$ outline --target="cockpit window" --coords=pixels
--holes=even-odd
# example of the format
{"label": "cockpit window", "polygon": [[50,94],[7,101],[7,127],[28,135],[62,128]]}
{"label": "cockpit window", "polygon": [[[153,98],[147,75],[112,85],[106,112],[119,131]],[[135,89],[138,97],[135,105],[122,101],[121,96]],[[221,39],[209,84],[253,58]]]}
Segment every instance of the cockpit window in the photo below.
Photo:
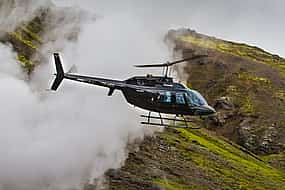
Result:
{"label": "cockpit window", "polygon": [[176,103],[179,104],[185,104],[185,102],[184,98],[183,93],[176,93]]}
{"label": "cockpit window", "polygon": [[192,104],[197,106],[206,105],[207,105],[207,102],[206,101],[200,93],[194,90],[190,90],[190,88],[187,92],[187,96],[188,94],[187,98],[188,102],[190,99],[191,103]]}

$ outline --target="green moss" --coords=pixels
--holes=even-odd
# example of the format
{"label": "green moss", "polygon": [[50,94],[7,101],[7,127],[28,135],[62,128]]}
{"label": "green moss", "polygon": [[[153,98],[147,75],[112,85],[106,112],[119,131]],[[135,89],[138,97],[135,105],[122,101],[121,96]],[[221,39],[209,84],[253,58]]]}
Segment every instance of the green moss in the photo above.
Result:
{"label": "green moss", "polygon": [[278,154],[274,154],[266,155],[262,156],[263,159],[268,162],[268,161],[276,159],[284,159],[285,157],[285,152],[283,152]]}
{"label": "green moss", "polygon": [[283,152],[276,154],[266,155],[262,156],[262,159],[269,163],[275,167],[280,169],[281,170],[285,173],[285,153],[283,150]]}
{"label": "green moss", "polygon": [[232,93],[230,94],[234,93],[232,94],[237,94],[238,92],[237,86],[233,85],[230,85],[228,86],[226,91],[228,92],[226,93]]}
{"label": "green moss", "polygon": [[251,159],[248,155],[240,153],[240,150],[238,150],[225,142],[222,141],[215,138],[213,138],[205,132],[204,133],[197,131],[188,130],[182,129],[177,129],[181,132],[180,134],[185,138],[192,141],[194,140],[198,142],[201,146],[206,147],[207,147],[208,150],[214,153],[221,155],[226,158],[233,160],[241,161],[241,156],[247,160],[247,159]]}
{"label": "green moss", "polygon": [[281,90],[277,90],[276,92],[275,90],[274,97],[275,97],[283,101],[285,101],[285,91]]}
{"label": "green moss", "polygon": [[269,79],[261,77],[254,76],[249,74],[250,73],[242,72],[238,74],[238,78],[242,80],[253,81],[253,82],[257,82],[263,85],[270,84],[271,84],[271,81]]}
{"label": "green moss", "polygon": [[[42,38],[41,37],[45,29],[44,26],[46,16],[48,12],[48,10],[39,10],[38,15],[40,16],[35,16],[31,21],[24,23],[16,28],[13,32],[6,32],[4,31],[6,34],[0,41],[4,43],[8,43],[12,45],[14,51],[17,52],[18,56],[18,60],[22,62],[24,67],[28,73],[29,74],[33,71],[35,64],[39,64],[40,60],[34,60],[33,58],[35,54],[40,52],[37,52],[38,48],[44,43]],[[36,57],[40,57],[42,56],[38,56]]]}
{"label": "green moss", "polygon": [[31,40],[23,38],[23,36],[17,32],[12,32],[10,33],[9,33],[12,37],[23,43],[25,45],[35,50],[38,48]]}
{"label": "green moss", "polygon": [[191,190],[202,189],[204,188],[192,187],[185,185],[180,184],[176,182],[165,179],[158,179],[154,181],[154,183],[166,189],[167,190]]}
{"label": "green moss", "polygon": [[[211,189],[248,190],[254,189],[259,190],[265,190],[269,189],[282,190],[285,185],[285,174],[271,166],[257,157],[251,155],[239,146],[231,142],[229,143],[222,137],[216,135],[205,130],[177,129],[166,129],[163,133],[159,133],[156,138],[143,145],[139,152],[130,155],[124,167],[120,169],[121,177],[112,180],[110,187],[114,187],[117,189],[128,189],[128,184],[134,184],[138,187],[142,184],[154,184],[166,190]],[[194,123],[193,126],[200,124]]]}
{"label": "green moss", "polygon": [[249,114],[254,113],[254,108],[251,97],[247,96],[246,98],[245,96],[244,102],[241,108],[241,111],[244,113]]}
{"label": "green moss", "polygon": [[40,43],[43,43],[43,41],[41,37],[36,33],[30,30],[29,27],[25,26],[22,26],[21,29],[25,32],[33,39]]}
{"label": "green moss", "polygon": [[24,55],[18,54],[18,60],[22,62],[24,67],[26,68],[33,67],[34,63],[26,58]]}
{"label": "green moss", "polygon": [[229,42],[230,41],[225,41],[214,38],[206,37],[195,36],[189,35],[185,35],[187,36],[182,36],[178,39],[185,42],[189,42],[197,46],[209,49],[213,49],[221,52],[233,55],[251,60],[258,62],[260,62],[275,68],[279,69],[280,73],[282,73],[285,77],[285,59],[280,57],[276,55],[273,55],[259,48],[253,46],[249,46],[245,44]]}
{"label": "green moss", "polygon": [[[180,135],[184,138],[188,139],[190,143],[191,142],[195,141],[196,146],[199,146],[207,150],[204,150],[206,155],[199,153],[192,153],[194,152],[185,153],[184,156],[191,157],[191,160],[198,166],[202,168],[210,175],[213,175],[217,178],[221,178],[224,184],[232,189],[267,189],[271,187],[276,187],[276,189],[282,189],[285,185],[285,175],[278,170],[273,168],[267,164],[245,153],[233,146],[206,133],[206,132],[186,130],[184,129],[179,129]],[[281,183],[276,185],[274,181],[278,181]],[[212,154],[207,154],[207,152],[211,152]]]}

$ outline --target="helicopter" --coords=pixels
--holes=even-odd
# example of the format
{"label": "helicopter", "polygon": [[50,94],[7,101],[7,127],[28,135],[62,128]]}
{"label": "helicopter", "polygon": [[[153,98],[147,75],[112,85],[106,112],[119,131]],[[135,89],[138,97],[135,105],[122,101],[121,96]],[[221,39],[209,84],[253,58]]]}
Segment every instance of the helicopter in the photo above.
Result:
{"label": "helicopter", "polygon": [[[185,118],[185,116],[206,116],[216,113],[215,109],[208,105],[207,101],[203,97],[198,91],[186,87],[182,84],[173,81],[173,78],[168,76],[169,75],[170,67],[176,64],[203,58],[206,55],[195,55],[189,58],[179,60],[172,62],[144,65],[134,65],[135,67],[142,68],[149,68],[160,67],[164,68],[163,74],[160,76],[155,76],[148,74],[145,76],[135,76],[125,80],[116,80],[80,75],[69,72],[64,72],[61,59],[59,53],[53,53],[56,70],[55,78],[50,90],[56,91],[64,79],[91,84],[108,88],[109,90],[107,95],[111,97],[115,90],[121,90],[127,102],[130,104],[148,111],[148,115],[141,115],[142,118],[147,118],[147,121],[140,122],[141,124],[168,127],[173,127],[188,128],[188,122],[192,122]],[[161,114],[171,114],[175,116],[174,118],[162,117]],[[175,121],[172,125],[165,123],[164,120],[171,121]],[[186,126],[176,125],[176,122],[184,122]],[[158,113],[159,117],[151,115],[152,111]],[[151,119],[160,120],[160,122],[151,122]],[[177,117],[181,117],[184,119],[177,119]]]}

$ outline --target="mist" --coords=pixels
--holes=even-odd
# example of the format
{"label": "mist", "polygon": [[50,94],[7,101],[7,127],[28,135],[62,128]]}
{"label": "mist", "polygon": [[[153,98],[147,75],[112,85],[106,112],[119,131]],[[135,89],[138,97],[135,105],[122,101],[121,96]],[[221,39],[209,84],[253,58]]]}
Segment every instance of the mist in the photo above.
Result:
{"label": "mist", "polygon": [[[84,183],[91,182],[95,178],[101,177],[107,169],[121,167],[127,155],[126,145],[133,140],[144,136],[144,130],[139,126],[136,113],[130,109],[121,95],[117,93],[112,97],[107,97],[107,90],[65,82],[57,92],[45,91],[49,88],[54,68],[51,53],[55,51],[61,52],[66,69],[75,64],[79,70],[97,68],[94,60],[89,59],[84,61],[77,58],[84,55],[84,51],[78,42],[77,37],[89,35],[84,33],[84,26],[88,28],[96,23],[93,14],[77,8],[67,9],[62,11],[52,5],[43,1],[45,6],[52,6],[53,10],[49,24],[44,35],[45,44],[38,50],[39,54],[44,57],[41,64],[34,71],[29,78],[23,71],[16,55],[9,46],[0,45],[0,80],[1,88],[0,101],[1,105],[0,146],[0,189],[4,190],[75,189],[81,189]],[[42,5],[35,4],[32,0],[25,2],[25,11],[18,15],[14,12],[23,7],[16,7],[4,16],[0,17],[2,21],[6,18],[21,16],[24,21],[29,20]],[[22,22],[17,20],[12,24],[16,26]],[[1,22],[1,28],[5,28],[6,22]],[[75,36],[71,41],[70,35]],[[113,68],[112,66],[105,65],[105,67]],[[5,5],[0,8],[5,9]]]}
{"label": "mist", "polygon": [[[18,0],[19,6],[14,9],[9,8],[0,10],[0,25],[2,29],[7,27],[8,31],[12,30],[21,22],[30,19],[38,8],[44,6],[49,6],[53,3],[59,7],[75,7],[70,11],[64,12],[63,22],[54,19],[53,26],[45,35],[46,44],[38,51],[45,56],[41,65],[37,67],[29,80],[23,72],[15,54],[9,46],[0,45],[0,101],[1,105],[0,146],[0,190],[75,189],[80,189],[83,183],[103,175],[107,169],[121,167],[127,156],[126,144],[137,138],[143,138],[145,131],[139,124],[138,113],[126,103],[121,93],[116,91],[112,97],[107,97],[107,89],[65,81],[57,92],[46,91],[50,86],[54,66],[51,57],[52,52],[59,51],[63,58],[65,71],[75,64],[79,73],[122,80],[137,74],[145,74],[145,72],[160,73],[156,70],[139,70],[132,68],[133,64],[146,64],[171,60],[173,56],[171,50],[163,42],[164,36],[169,29],[188,27],[203,33],[226,39],[254,44],[278,54],[285,55],[282,43],[284,28],[281,24],[284,17],[281,1],[268,2],[264,1],[239,2],[222,0],[218,1],[191,1],[187,0],[169,1],[136,1],[70,0],[38,1],[28,0],[22,1]],[[66,36],[75,31],[78,38],[70,42]],[[60,14],[55,12],[55,18]]]}

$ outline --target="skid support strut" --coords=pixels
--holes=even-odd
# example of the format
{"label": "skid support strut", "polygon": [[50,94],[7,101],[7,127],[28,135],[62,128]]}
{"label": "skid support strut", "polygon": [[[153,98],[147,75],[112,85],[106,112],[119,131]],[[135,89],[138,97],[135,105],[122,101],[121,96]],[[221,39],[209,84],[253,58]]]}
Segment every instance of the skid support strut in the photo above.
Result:
{"label": "skid support strut", "polygon": [[[147,118],[147,122],[141,122],[141,124],[148,125],[161,126],[165,127],[178,128],[188,128],[195,129],[199,129],[201,128],[197,128],[189,127],[188,123],[193,121],[189,120],[187,120],[182,114],[182,118],[184,119],[177,119],[178,116],[176,115],[172,118],[162,117],[161,113],[158,113],[159,117],[155,116],[151,116],[151,112],[149,112],[148,115],[141,115],[142,118]],[[163,120],[172,121],[173,121],[173,125],[165,123],[164,122]],[[160,120],[160,123],[152,122],[151,123],[151,119],[155,119]],[[186,126],[176,125],[176,122],[183,122],[185,125]]]}

